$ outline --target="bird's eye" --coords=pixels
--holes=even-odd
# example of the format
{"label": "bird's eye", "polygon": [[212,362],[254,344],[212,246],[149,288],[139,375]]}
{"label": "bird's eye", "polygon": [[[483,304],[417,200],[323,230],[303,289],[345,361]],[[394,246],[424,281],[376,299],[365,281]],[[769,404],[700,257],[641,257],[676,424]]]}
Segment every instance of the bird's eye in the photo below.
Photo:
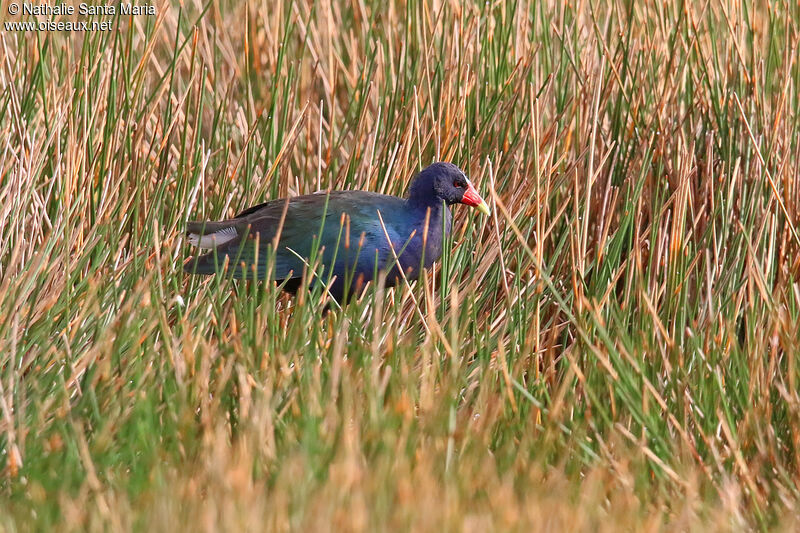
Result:
{"label": "bird's eye", "polygon": [[457,188],[462,188],[463,186],[463,184],[459,181],[454,179],[453,186]]}

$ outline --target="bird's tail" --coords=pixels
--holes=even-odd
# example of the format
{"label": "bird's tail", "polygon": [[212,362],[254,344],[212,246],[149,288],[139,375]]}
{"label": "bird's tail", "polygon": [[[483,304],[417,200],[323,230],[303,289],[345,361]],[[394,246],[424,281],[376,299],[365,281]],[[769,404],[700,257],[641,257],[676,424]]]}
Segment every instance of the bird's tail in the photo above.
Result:
{"label": "bird's tail", "polygon": [[187,226],[186,233],[188,241],[191,245],[206,249],[212,249],[238,237],[238,231],[235,225],[235,221],[221,221],[217,222],[207,221],[188,221]]}

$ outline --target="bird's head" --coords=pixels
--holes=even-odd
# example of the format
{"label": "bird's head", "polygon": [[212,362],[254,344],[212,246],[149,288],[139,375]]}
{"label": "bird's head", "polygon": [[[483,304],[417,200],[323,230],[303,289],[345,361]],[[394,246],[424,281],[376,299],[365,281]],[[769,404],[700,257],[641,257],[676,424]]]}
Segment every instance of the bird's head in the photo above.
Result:
{"label": "bird's head", "polygon": [[428,205],[432,203],[444,201],[448,205],[459,203],[475,207],[486,215],[490,215],[490,209],[461,169],[452,163],[438,162],[427,167],[421,171],[411,184],[409,192],[409,200],[422,205]]}

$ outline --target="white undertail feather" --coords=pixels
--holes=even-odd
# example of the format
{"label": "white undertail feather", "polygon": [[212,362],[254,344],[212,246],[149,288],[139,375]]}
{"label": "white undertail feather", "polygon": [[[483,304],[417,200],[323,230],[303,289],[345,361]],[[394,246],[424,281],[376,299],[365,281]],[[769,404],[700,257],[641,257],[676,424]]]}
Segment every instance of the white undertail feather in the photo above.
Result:
{"label": "white undertail feather", "polygon": [[228,227],[213,233],[206,234],[202,236],[196,233],[192,233],[188,234],[188,243],[203,249],[213,249],[232,240],[238,236],[238,233],[235,227]]}

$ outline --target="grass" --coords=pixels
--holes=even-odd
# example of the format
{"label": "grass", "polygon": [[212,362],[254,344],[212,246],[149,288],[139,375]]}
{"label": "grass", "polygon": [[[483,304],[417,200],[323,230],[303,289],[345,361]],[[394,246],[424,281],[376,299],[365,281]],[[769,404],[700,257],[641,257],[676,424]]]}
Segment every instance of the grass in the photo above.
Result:
{"label": "grass", "polygon": [[[0,35],[0,497],[0,530],[558,530],[795,530],[800,502],[799,255],[800,175],[798,5],[792,2],[476,2],[364,2],[242,2],[159,4],[157,16],[115,17],[111,32],[77,33],[3,31]],[[495,209],[491,218],[457,207],[452,240],[437,267],[411,286],[370,291],[359,301],[321,317],[325,297],[317,291],[291,300],[270,284],[190,277],[181,268],[190,251],[181,233],[187,220],[225,217],[258,201],[328,188],[357,188],[402,195],[415,172],[434,160],[451,160],[464,168]]]}

